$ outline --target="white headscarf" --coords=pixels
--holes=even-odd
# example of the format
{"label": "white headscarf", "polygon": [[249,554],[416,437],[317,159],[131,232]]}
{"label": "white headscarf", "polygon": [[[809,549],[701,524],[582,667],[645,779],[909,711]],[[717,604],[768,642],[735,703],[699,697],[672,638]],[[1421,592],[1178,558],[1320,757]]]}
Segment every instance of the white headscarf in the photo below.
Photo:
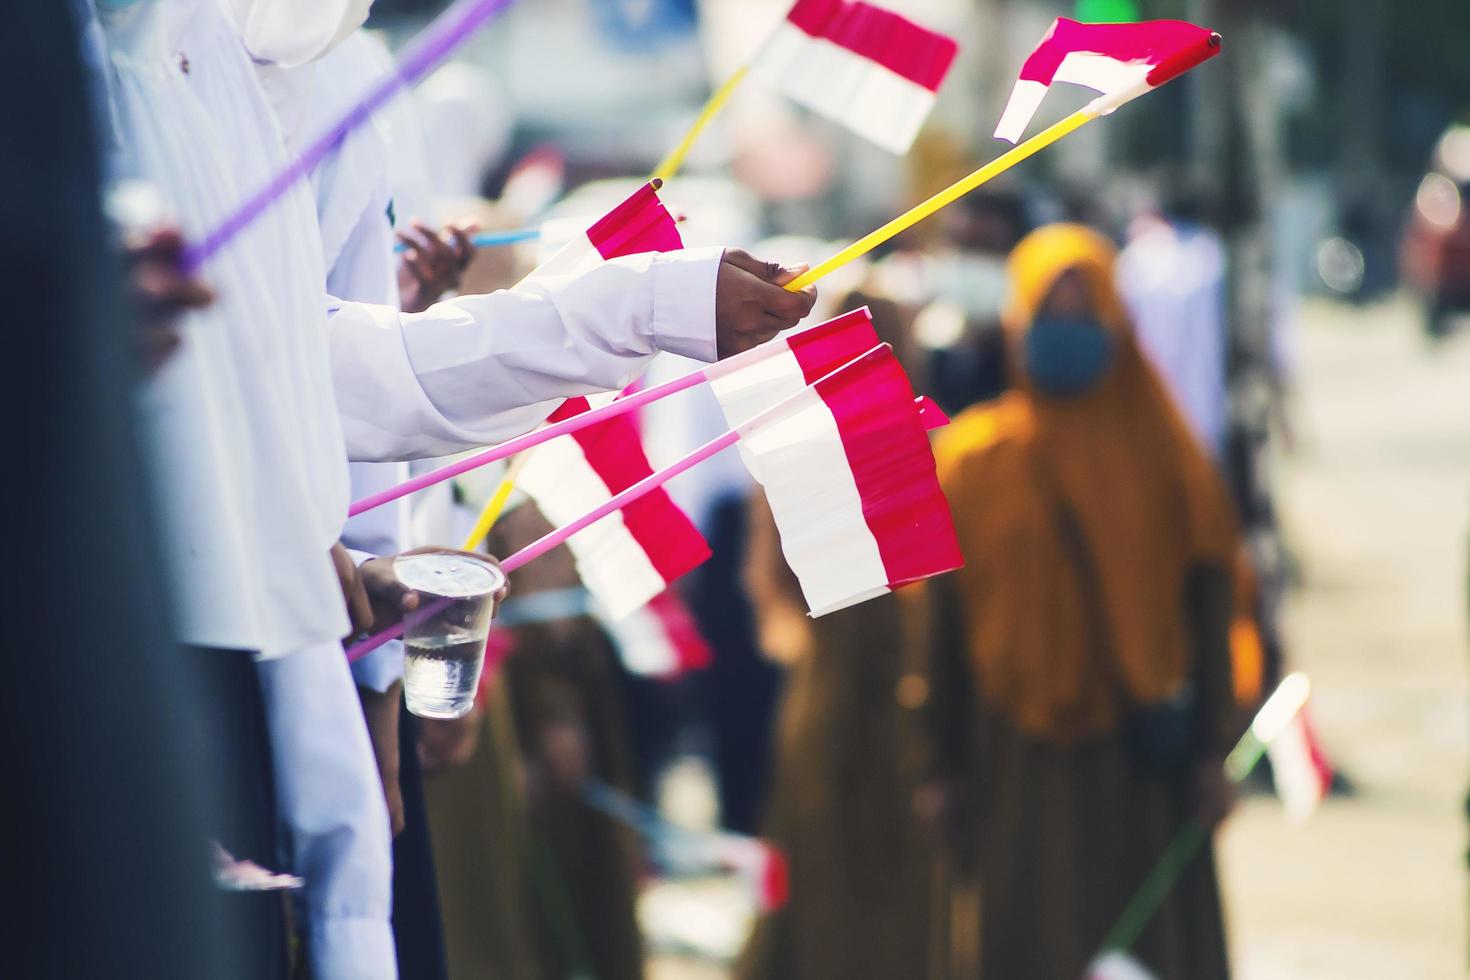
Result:
{"label": "white headscarf", "polygon": [[320,58],[365,23],[374,0],[231,0],[224,0],[224,7],[233,19],[247,50],[256,61],[289,68],[307,64]]}

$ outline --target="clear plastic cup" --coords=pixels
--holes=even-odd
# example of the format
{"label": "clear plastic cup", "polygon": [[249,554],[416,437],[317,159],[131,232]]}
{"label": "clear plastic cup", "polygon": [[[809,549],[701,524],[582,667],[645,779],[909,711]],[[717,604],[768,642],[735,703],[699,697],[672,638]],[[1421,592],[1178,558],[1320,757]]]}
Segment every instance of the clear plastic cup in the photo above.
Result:
{"label": "clear plastic cup", "polygon": [[418,608],[404,616],[405,671],[404,686],[407,709],[417,716],[442,719],[462,717],[471,710],[483,665],[488,630],[496,610],[497,596],[506,583],[505,575],[490,562],[461,554],[433,552],[399,557],[394,561],[394,574],[403,585],[421,594]]}

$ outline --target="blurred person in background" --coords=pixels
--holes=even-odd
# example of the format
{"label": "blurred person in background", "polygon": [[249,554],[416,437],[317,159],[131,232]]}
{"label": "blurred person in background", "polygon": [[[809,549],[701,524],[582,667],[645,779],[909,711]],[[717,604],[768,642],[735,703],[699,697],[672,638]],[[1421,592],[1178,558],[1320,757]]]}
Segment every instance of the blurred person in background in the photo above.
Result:
{"label": "blurred person in background", "polygon": [[[1243,435],[1231,412],[1231,342],[1227,321],[1227,256],[1223,240],[1211,221],[1212,209],[1206,192],[1173,175],[1164,176],[1160,207],[1138,215],[1129,227],[1128,240],[1117,260],[1117,285],[1134,328],[1133,337],[1196,438],[1230,487],[1237,516],[1257,513],[1247,496],[1267,493],[1265,486],[1245,491],[1238,447]],[[1281,642],[1275,614],[1284,584],[1273,574],[1263,587],[1253,559],[1269,559],[1243,546],[1236,562],[1231,650],[1237,699],[1243,712],[1250,710],[1263,691],[1272,688],[1281,676]],[[1251,542],[1249,527],[1242,534]]]}
{"label": "blurred person in background", "polygon": [[902,665],[907,620],[903,597],[889,594],[814,620],[810,618],[797,580],[782,557],[776,526],[762,495],[752,499],[745,576],[756,614],[762,650],[786,669],[775,728],[775,771],[763,835],[788,856],[791,900],[758,922],[735,973],[742,980],[855,980],[929,976],[932,849],[911,803],[919,786],[918,755],[906,714],[915,693]]}
{"label": "blurred person in background", "polygon": [[1030,227],[1025,199],[1018,191],[984,190],[965,196],[940,217],[947,244],[922,257],[923,287],[930,300],[916,323],[917,341],[929,354],[920,376],[927,377],[934,399],[950,414],[976,403],[999,397],[1008,387],[1005,348],[1000,319],[1005,299],[1005,258]]}
{"label": "blurred person in background", "polygon": [[[762,834],[789,857],[791,901],[757,923],[736,973],[743,980],[927,977],[933,850],[914,814],[913,801],[919,785],[919,760],[910,713],[923,677],[905,675],[905,631],[914,625],[901,595],[888,595],[811,620],[796,577],[783,558],[776,526],[763,496],[757,491],[749,504],[749,535],[744,558],[744,584],[755,613],[760,647],[785,673],[774,725],[774,773]],[[868,305],[879,340],[892,344],[901,363],[912,364],[915,348],[897,303],[852,291],[836,307],[845,311]]]}
{"label": "blurred person in background", "polygon": [[[930,584],[929,650],[933,659],[929,716],[932,814],[962,868],[972,868],[980,885],[981,976],[1023,979],[1079,977],[1142,880],[1188,819],[1215,826],[1231,805],[1221,762],[1237,736],[1228,645],[1232,569],[1239,545],[1226,489],[1135,342],[1114,281],[1114,248],[1084,226],[1044,226],[1020,242],[1009,263],[1010,299],[1005,320],[1015,389],[998,402],[962,413],[938,438],[936,457],[967,562],[962,570]],[[1212,854],[1207,847],[1191,864],[1134,949],[1142,963],[1163,978],[1225,977],[1226,949]]]}
{"label": "blurred person in background", "polygon": [[1205,208],[1199,194],[1179,191],[1169,194],[1158,209],[1140,214],[1130,225],[1127,243],[1117,259],[1118,285],[1133,323],[1135,340],[1181,410],[1201,444],[1216,461],[1224,458],[1229,416],[1228,340],[1226,321],[1226,254],[1222,237],[1205,222]]}
{"label": "blurred person in background", "polygon": [[[638,850],[630,832],[581,801],[582,784],[590,778],[630,793],[634,790],[633,754],[613,644],[593,617],[570,550],[562,546],[512,575],[513,596],[500,610],[501,629],[492,634],[480,704],[470,716],[452,721],[424,721],[420,748],[429,769],[428,798],[453,977],[549,980],[570,976],[595,976],[604,980],[634,980],[643,976],[643,947],[635,915]],[[487,542],[495,553],[512,553],[554,529],[529,501],[502,516]]]}

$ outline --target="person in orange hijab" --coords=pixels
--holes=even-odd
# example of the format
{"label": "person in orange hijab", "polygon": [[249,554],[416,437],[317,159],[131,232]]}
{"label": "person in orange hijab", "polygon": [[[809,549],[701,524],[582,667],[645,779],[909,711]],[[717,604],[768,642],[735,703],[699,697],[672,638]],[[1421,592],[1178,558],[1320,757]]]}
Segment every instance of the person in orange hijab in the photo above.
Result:
{"label": "person in orange hijab", "polygon": [[[979,873],[981,976],[1015,980],[1078,979],[1146,874],[1188,818],[1218,824],[1230,802],[1220,763],[1237,735],[1229,649],[1232,579],[1239,541],[1225,487],[1137,346],[1113,282],[1114,249],[1102,236],[1078,225],[1053,225],[1025,237],[1009,259],[1010,298],[1004,324],[1016,387],[1000,400],[964,411],[939,437],[935,454],[967,564],[931,586],[929,729],[934,780],[922,796],[963,866]],[[1229,972],[1212,857],[1204,848],[1136,946],[1133,954],[1158,976],[1209,980]]]}

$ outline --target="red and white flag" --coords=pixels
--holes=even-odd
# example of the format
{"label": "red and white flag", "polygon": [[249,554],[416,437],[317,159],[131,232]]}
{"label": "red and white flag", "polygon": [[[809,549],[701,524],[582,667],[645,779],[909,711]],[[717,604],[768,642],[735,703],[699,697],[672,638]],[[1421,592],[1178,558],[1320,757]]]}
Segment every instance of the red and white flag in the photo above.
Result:
{"label": "red and white flag", "polygon": [[1327,795],[1331,785],[1333,773],[1318,742],[1306,711],[1310,690],[1309,679],[1303,673],[1293,673],[1284,678],[1253,719],[1250,733],[1265,749],[1271,763],[1274,784],[1291,821],[1299,823],[1306,820]]}
{"label": "red and white flag", "polygon": [[1166,20],[1119,24],[1090,24],[1060,17],[1024,64],[994,136],[1017,144],[1054,81],[1090,88],[1102,96],[1091,106],[1098,115],[1105,114],[1203,62],[1220,51],[1220,37],[1216,33],[1182,21]]}
{"label": "red and white flag", "polygon": [[799,103],[839,123],[893,153],[906,153],[935,103],[938,91],[957,54],[955,40],[920,26],[892,11],[858,0],[798,0],[751,64],[753,72]]}
{"label": "red and white flag", "polygon": [[[686,514],[659,487],[568,540],[584,585],[606,615],[615,620],[628,616],[668,589],[672,582],[710,557],[710,548]],[[519,487],[535,500],[543,515],[556,526],[570,522],[654,473],[632,417],[620,415],[543,444],[532,452],[519,478]],[[554,423],[588,410],[587,398],[572,398],[547,420]]]}
{"label": "red and white flag", "polygon": [[[733,429],[741,427],[768,406],[789,400],[793,407],[780,420],[746,433],[739,442],[745,463],[766,492],[779,531],[786,560],[798,577],[813,617],[865,601],[904,585],[963,565],[949,509],[939,486],[921,407],[891,349],[881,347],[826,377],[810,377],[815,351],[797,346],[785,354],[710,383]],[[847,316],[866,318],[866,310]]]}
{"label": "red and white flag", "polygon": [[785,855],[780,849],[760,839],[727,834],[716,837],[714,846],[720,863],[733,870],[758,908],[764,912],[776,911],[788,902],[790,890],[789,865]]}
{"label": "red and white flag", "polygon": [[578,276],[589,271],[605,260],[639,253],[676,251],[684,248],[677,221],[667,210],[657,194],[662,182],[654,180],[640,186],[634,193],[580,234],[575,235],[548,259],[536,267],[525,279],[532,281],[549,276]]}
{"label": "red and white flag", "polygon": [[1332,784],[1333,770],[1321,748],[1305,705],[1267,746],[1274,785],[1290,822],[1298,824],[1306,822],[1329,793]]}
{"label": "red and white flag", "polygon": [[604,623],[617,648],[623,664],[632,674],[666,680],[678,679],[691,671],[707,668],[713,661],[713,651],[700,630],[696,621],[676,590],[671,589],[657,595],[641,608],[622,619],[610,620]]}

